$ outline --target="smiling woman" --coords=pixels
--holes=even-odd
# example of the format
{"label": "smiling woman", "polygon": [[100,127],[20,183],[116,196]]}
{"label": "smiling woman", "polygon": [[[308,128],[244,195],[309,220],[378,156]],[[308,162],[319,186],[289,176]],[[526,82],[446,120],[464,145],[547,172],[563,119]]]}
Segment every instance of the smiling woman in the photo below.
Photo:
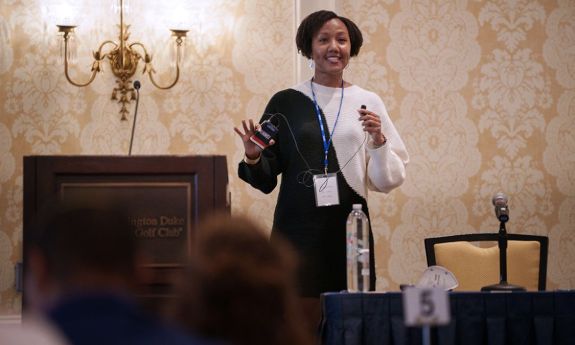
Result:
{"label": "smiling woman", "polygon": [[[239,178],[265,193],[270,193],[278,183],[277,175],[282,175],[280,190],[274,215],[272,241],[285,237],[296,249],[301,259],[298,273],[299,293],[308,318],[310,332],[316,329],[320,314],[318,297],[321,293],[346,290],[346,243],[345,232],[347,215],[354,204],[361,204],[369,218],[367,199],[367,189],[386,193],[402,184],[405,178],[405,167],[409,159],[403,142],[395,128],[380,97],[345,80],[343,75],[350,58],[358,54],[363,42],[362,34],[355,23],[330,11],[319,11],[311,14],[302,21],[296,34],[296,46],[303,56],[313,60],[315,67],[312,79],[277,93],[270,100],[260,121],[275,121],[280,129],[275,142],[263,150],[250,139],[261,128],[250,120],[235,130],[244,143],[245,157],[238,167]],[[374,242],[370,231],[369,239],[370,255],[370,291],[375,287]]]}
{"label": "smiling woman", "polygon": [[327,86],[338,87],[342,78],[343,69],[348,65],[350,58],[358,55],[363,42],[363,38],[360,30],[353,22],[344,17],[334,17],[327,11],[321,11],[321,15],[318,15],[315,21],[310,20],[301,24],[296,37],[296,43],[301,54],[305,57],[313,61],[315,68],[314,81]]}

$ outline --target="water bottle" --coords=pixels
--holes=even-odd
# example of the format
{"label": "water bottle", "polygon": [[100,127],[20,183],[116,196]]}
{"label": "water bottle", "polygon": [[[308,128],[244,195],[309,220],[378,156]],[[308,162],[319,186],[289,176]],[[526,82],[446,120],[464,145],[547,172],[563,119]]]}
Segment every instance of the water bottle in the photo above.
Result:
{"label": "water bottle", "polygon": [[368,219],[366,215],[362,210],[362,204],[355,204],[347,219],[346,228],[346,242],[347,264],[347,290],[350,292],[364,292],[369,290],[370,282],[369,227]]}

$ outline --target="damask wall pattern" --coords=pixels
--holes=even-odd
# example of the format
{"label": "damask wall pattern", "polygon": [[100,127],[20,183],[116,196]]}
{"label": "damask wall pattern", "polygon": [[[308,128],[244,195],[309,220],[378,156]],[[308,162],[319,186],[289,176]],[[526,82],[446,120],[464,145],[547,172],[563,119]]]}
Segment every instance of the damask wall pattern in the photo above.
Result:
{"label": "damask wall pattern", "polygon": [[[378,290],[396,290],[401,283],[415,283],[426,265],[423,244],[424,237],[483,231],[492,232],[498,229],[490,198],[500,190],[509,195],[511,215],[508,232],[548,235],[550,239],[548,289],[575,288],[575,46],[575,2],[568,0],[337,0],[334,10],[358,23],[365,35],[364,47],[345,72],[346,79],[380,94],[411,155],[406,184],[387,195],[371,193],[369,199],[376,245]],[[239,0],[203,2],[219,26],[230,25],[226,30],[192,30],[182,77],[177,86],[167,91],[156,90],[143,77],[134,154],[223,154],[227,156],[233,213],[245,213],[270,227],[277,191],[267,196],[238,180],[235,166],[242,157],[242,144],[231,128],[247,117],[258,118],[271,94],[296,83],[296,51],[294,40],[298,6],[295,1]],[[127,154],[131,124],[119,120],[118,105],[109,99],[114,80],[107,69],[88,88],[71,87],[64,78],[55,28],[48,15],[48,0],[0,0],[0,315],[20,314],[21,296],[14,290],[14,264],[22,258],[22,156],[34,154]],[[105,38],[115,37],[114,25],[97,26],[108,18],[86,19],[78,47],[78,70],[90,67],[90,50]],[[157,68],[168,81],[170,66],[162,49],[166,34],[150,25],[133,26],[133,36],[159,51]],[[144,18],[162,12],[151,5],[162,2],[135,1],[132,15]],[[101,6],[90,0],[77,1],[77,7]],[[73,74],[84,78],[86,71]]]}

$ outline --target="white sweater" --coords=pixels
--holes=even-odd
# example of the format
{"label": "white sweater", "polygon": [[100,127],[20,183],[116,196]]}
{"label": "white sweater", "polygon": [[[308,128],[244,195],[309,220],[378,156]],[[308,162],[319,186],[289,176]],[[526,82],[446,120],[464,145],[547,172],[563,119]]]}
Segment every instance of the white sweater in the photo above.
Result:
{"label": "white sweater", "polygon": [[[335,150],[342,173],[347,182],[358,194],[367,199],[367,189],[387,193],[402,184],[406,175],[406,168],[409,158],[406,148],[391,120],[383,102],[378,95],[355,85],[343,88],[343,101],[339,118],[336,125],[336,120],[340,104],[342,89],[323,86],[315,83],[313,87],[317,102],[327,121],[329,134],[333,133],[332,144]],[[383,133],[387,139],[387,144],[375,149],[370,135],[363,130],[358,111],[362,105],[366,105],[367,109],[379,115],[381,119]],[[309,80],[293,87],[313,100],[311,85]],[[363,143],[367,136],[367,142]]]}

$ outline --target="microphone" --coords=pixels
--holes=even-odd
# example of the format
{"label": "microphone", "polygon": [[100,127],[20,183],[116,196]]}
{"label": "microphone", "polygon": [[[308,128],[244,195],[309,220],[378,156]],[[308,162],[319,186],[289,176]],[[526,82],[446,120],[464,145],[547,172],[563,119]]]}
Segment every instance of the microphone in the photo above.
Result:
{"label": "microphone", "polygon": [[133,86],[136,91],[136,102],[134,116],[132,127],[130,143],[129,150],[129,155],[131,155],[132,149],[135,127],[137,116],[139,100],[139,90],[141,86],[141,85],[140,81],[136,80],[133,82]]}
{"label": "microphone", "polygon": [[499,192],[500,193],[495,194],[492,199],[492,202],[495,208],[495,213],[498,220],[503,223],[507,222],[509,219],[509,213],[508,200],[507,196],[503,193]]}
{"label": "microphone", "polygon": [[496,216],[500,222],[498,237],[499,261],[500,283],[482,287],[480,291],[527,291],[524,287],[508,283],[507,278],[507,259],[508,237],[505,226],[505,224],[509,219],[508,197],[503,192],[498,192],[492,197],[492,202],[495,207],[495,212]]}

